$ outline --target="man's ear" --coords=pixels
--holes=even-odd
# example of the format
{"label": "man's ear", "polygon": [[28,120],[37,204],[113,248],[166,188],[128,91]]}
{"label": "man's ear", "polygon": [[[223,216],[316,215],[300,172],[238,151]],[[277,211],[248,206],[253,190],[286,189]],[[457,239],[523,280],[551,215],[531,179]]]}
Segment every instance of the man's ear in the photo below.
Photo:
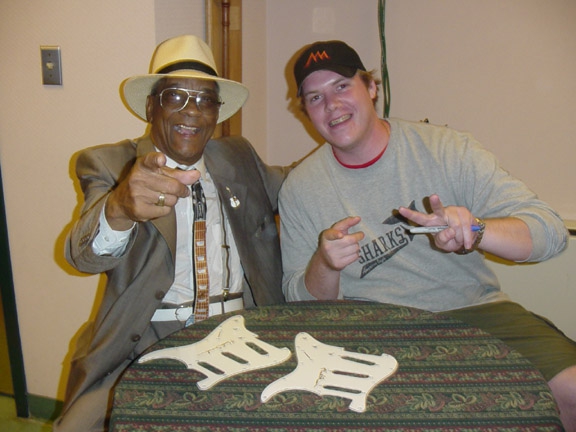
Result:
{"label": "man's ear", "polygon": [[370,83],[368,87],[369,94],[371,99],[374,100],[377,96],[377,90],[378,92],[377,86],[374,80],[370,80]]}

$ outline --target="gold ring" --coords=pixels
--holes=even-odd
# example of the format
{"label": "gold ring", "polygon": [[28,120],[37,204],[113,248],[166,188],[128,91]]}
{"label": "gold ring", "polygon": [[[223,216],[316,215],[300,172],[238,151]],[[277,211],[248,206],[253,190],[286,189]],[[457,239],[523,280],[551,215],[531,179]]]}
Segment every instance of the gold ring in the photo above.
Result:
{"label": "gold ring", "polygon": [[157,201],[155,205],[161,207],[165,205],[165,197],[164,193],[160,193]]}

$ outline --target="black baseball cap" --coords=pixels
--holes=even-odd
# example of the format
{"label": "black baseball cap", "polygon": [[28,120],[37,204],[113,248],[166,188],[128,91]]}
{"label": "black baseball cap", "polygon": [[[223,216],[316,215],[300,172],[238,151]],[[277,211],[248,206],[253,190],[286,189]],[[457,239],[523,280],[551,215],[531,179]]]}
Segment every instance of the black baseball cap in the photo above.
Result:
{"label": "black baseball cap", "polygon": [[312,73],[319,70],[330,70],[348,78],[353,77],[358,70],[366,70],[356,51],[344,42],[337,40],[321,41],[312,44],[305,48],[296,61],[294,68],[294,74],[298,90],[297,94],[300,96],[302,82]]}

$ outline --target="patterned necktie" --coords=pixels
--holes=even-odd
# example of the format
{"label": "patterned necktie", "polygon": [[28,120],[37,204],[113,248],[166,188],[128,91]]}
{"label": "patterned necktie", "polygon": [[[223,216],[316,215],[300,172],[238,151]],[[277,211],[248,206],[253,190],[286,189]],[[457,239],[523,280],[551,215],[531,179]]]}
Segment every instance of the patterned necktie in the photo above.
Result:
{"label": "patterned necktie", "polygon": [[208,268],[206,256],[206,200],[199,180],[192,187],[192,194],[194,209],[194,263],[195,277],[196,297],[195,295],[194,321],[200,321],[209,317],[209,281]]}

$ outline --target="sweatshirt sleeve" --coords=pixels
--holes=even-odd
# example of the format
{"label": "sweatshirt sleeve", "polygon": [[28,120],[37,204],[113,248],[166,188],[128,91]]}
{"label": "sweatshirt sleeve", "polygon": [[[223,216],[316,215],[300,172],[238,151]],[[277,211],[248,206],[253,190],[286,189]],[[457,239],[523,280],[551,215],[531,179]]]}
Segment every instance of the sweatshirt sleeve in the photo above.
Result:
{"label": "sweatshirt sleeve", "polygon": [[317,300],[306,288],[304,280],[305,272],[309,262],[317,247],[318,234],[314,230],[313,226],[303,210],[303,204],[300,200],[297,192],[299,187],[293,175],[289,175],[280,191],[279,198],[279,210],[281,226],[281,244],[283,267],[283,292],[287,301],[302,301]]}
{"label": "sweatshirt sleeve", "polygon": [[[453,160],[445,162],[445,167],[456,166],[461,167],[456,171],[452,171],[450,181],[461,186],[456,186],[458,201],[470,209],[473,215],[483,218],[515,217],[522,220],[528,225],[532,239],[533,247],[531,255],[526,261],[531,262],[543,261],[553,257],[561,252],[567,247],[568,237],[568,232],[563,221],[557,212],[541,199],[523,182],[501,167],[495,155],[482,147],[477,141],[467,134],[461,134],[460,139],[455,141],[464,144],[455,150],[448,151],[445,156]],[[455,158],[459,159],[461,163],[457,164]]]}

